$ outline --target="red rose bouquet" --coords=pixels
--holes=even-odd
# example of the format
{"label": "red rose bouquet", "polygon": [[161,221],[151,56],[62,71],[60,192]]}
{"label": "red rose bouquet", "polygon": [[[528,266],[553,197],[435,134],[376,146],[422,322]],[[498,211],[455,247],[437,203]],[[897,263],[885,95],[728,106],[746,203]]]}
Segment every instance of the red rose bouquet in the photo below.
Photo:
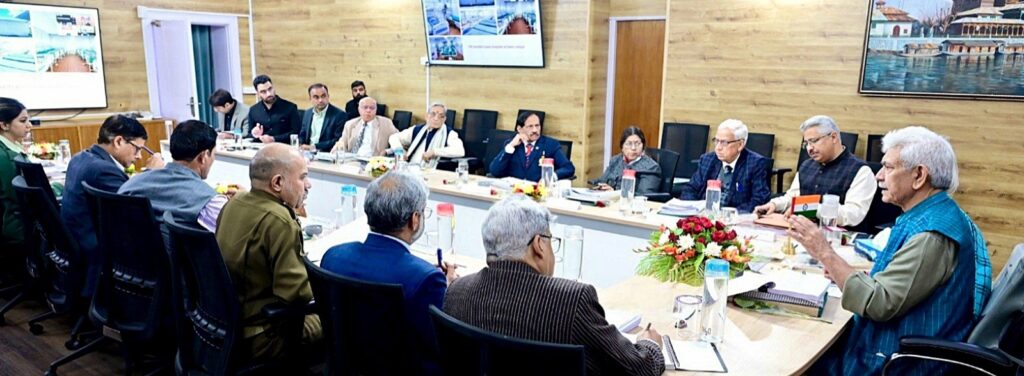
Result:
{"label": "red rose bouquet", "polygon": [[647,254],[640,262],[637,268],[637,275],[651,276],[663,282],[680,282],[697,287],[703,283],[705,261],[716,258],[730,262],[730,275],[742,271],[750,260],[753,250],[749,238],[740,240],[734,230],[730,230],[725,224],[719,221],[712,221],[706,217],[695,216],[677,220],[675,227],[663,226],[652,233],[648,246],[634,251]]}

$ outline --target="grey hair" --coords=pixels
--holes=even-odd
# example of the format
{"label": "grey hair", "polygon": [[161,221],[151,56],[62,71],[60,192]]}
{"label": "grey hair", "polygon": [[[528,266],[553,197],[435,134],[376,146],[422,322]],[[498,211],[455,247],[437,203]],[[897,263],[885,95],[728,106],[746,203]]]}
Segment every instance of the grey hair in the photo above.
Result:
{"label": "grey hair", "polygon": [[954,151],[947,138],[921,126],[911,126],[891,131],[882,138],[882,149],[884,153],[897,148],[900,153],[900,162],[904,167],[909,168],[922,165],[928,168],[929,182],[933,188],[944,190],[950,193],[954,193],[958,185],[958,172],[957,159]]}
{"label": "grey hair", "polygon": [[826,134],[835,133],[839,134],[840,130],[834,119],[825,115],[817,115],[809,118],[800,125],[800,131],[804,132],[813,127],[820,127],[821,133]]}
{"label": "grey hair", "polygon": [[747,140],[749,132],[747,127],[742,121],[735,119],[728,119],[721,123],[718,127],[720,129],[727,129],[733,132],[736,139]]}
{"label": "grey hair", "polygon": [[364,205],[364,209],[370,229],[375,232],[389,234],[397,232],[410,221],[414,213],[423,211],[426,207],[429,191],[421,177],[405,172],[391,171],[370,183],[367,189]]}
{"label": "grey hair", "polygon": [[439,102],[433,102],[427,109],[428,114],[430,110],[431,109],[435,107],[440,107],[444,110],[443,111],[447,112],[448,109],[447,108],[443,103]]}
{"label": "grey hair", "polygon": [[368,102],[372,101],[373,102],[375,107],[378,105],[378,102],[373,98],[369,96],[367,96],[359,100],[358,105],[362,106],[361,105],[365,102],[364,101]]}
{"label": "grey hair", "polygon": [[550,224],[553,220],[553,216],[548,209],[521,194],[517,194],[506,198],[492,206],[489,210],[483,222],[481,231],[484,247],[489,261],[496,257],[499,260],[521,260],[525,255],[525,250],[535,235],[544,234],[549,230]]}

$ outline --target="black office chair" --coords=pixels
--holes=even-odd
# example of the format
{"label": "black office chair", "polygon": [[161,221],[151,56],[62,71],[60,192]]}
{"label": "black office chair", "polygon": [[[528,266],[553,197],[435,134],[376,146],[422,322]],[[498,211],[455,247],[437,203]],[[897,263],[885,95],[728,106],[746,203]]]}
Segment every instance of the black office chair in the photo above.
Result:
{"label": "black office chair", "polygon": [[903,374],[908,370],[917,370],[928,367],[944,367],[941,374],[962,375],[1021,375],[1024,370],[1021,366],[1024,353],[1024,301],[1021,297],[1024,290],[1024,263],[1020,262],[1020,256],[1024,251],[1024,243],[1016,247],[1008,263],[993,284],[992,292],[979,320],[965,342],[961,342],[918,336],[901,337],[899,350],[891,356],[883,369],[883,374]]}
{"label": "black office chair", "polygon": [[645,195],[649,200],[663,203],[672,199],[672,188],[676,169],[679,159],[679,154],[673,151],[656,148],[646,148],[647,154],[653,159],[658,162],[662,172],[661,181],[659,192]]}
{"label": "black office chair", "polygon": [[23,176],[28,186],[32,187],[43,188],[43,194],[54,202],[56,207],[60,209],[60,201],[58,201],[53,191],[49,180],[42,165],[41,164],[28,161],[25,157],[20,155],[14,158],[15,165],[19,175]]}
{"label": "black office chair", "polygon": [[869,134],[867,140],[866,152],[865,159],[868,162],[876,162],[881,163],[882,158],[884,153],[882,151],[882,139],[884,135],[873,134]]}
{"label": "black office chair", "polygon": [[[283,373],[289,370],[286,364],[269,362],[255,363],[245,361],[238,353],[249,350],[236,348],[242,337],[241,305],[214,234],[201,228],[180,223],[168,212],[162,217],[170,235],[174,307],[177,324],[177,354],[175,358],[175,370],[178,375],[233,375],[278,372]],[[279,316],[273,317],[264,312],[268,320],[290,320],[297,334],[305,312],[277,312]],[[295,349],[294,345],[285,347]]]}
{"label": "black office chair", "polygon": [[382,103],[378,103],[377,106],[377,115],[379,116],[388,117],[387,114],[387,105]]}
{"label": "black office chair", "polygon": [[768,186],[771,187],[772,178],[776,176],[776,186],[775,193],[781,193],[783,188],[782,174],[780,169],[774,169],[774,162],[775,134],[753,133],[749,133],[746,145],[746,149],[754,152],[769,159],[769,172],[767,176],[768,182]]}
{"label": "black office chair", "polygon": [[430,359],[435,357],[434,344],[419,343],[414,338],[414,328],[406,318],[402,285],[373,283],[349,278],[323,269],[304,258],[305,265],[316,301],[315,308],[320,317],[328,350],[327,375],[405,375],[422,374],[421,364],[425,358]]}
{"label": "black office chair", "polygon": [[555,139],[559,142],[561,150],[566,157],[567,159],[572,160],[572,153],[573,143],[572,141],[564,140],[559,140]]}
{"label": "black office chair", "polygon": [[[48,303],[49,311],[29,320],[30,333],[37,335],[42,334],[44,329],[40,322],[47,319],[68,314],[75,316],[77,320],[70,334],[70,339],[65,344],[65,348],[82,350],[87,348],[82,346],[83,337],[90,333],[82,332],[85,324],[88,298],[80,295],[86,279],[86,267],[83,254],[79,250],[77,242],[73,241],[67,228],[61,220],[57,209],[46,196],[43,189],[31,187],[26,183],[23,177],[19,176],[13,180],[13,187],[20,203],[26,208],[23,212],[28,222],[37,227],[41,246],[40,251],[41,267],[38,274],[42,281],[43,293]],[[79,357],[70,355],[57,360],[51,364],[49,374],[54,374],[57,367]]]}
{"label": "black office chair", "polygon": [[465,323],[445,313],[440,309],[432,305],[430,311],[438,341],[441,367],[445,374],[456,375],[585,375],[586,371],[584,346],[559,344],[519,339],[484,330]]}
{"label": "black office chair", "polygon": [[[11,296],[0,308],[0,326],[6,325],[5,314],[26,299],[42,298],[41,289],[47,282],[44,276],[44,267],[43,258],[40,249],[39,236],[35,219],[30,210],[25,210],[28,206],[16,199],[15,216],[21,220],[23,233],[22,249],[5,250],[3,258],[0,262],[4,262],[11,267],[11,275],[18,277],[8,286],[0,289],[0,296]],[[20,183],[27,186],[22,176]],[[19,270],[23,265],[24,271]],[[5,204],[0,203],[0,208]]]}
{"label": "black office chair", "polygon": [[170,368],[173,363],[174,347],[173,343],[174,317],[172,311],[170,261],[161,232],[148,198],[124,195],[103,191],[83,182],[83,187],[95,206],[92,213],[96,223],[98,246],[103,262],[89,313],[94,323],[103,328],[103,336],[69,356],[82,356],[92,344],[113,341],[121,342],[125,360],[125,369],[130,375],[135,365],[146,354],[155,355],[158,369]]}
{"label": "black office chair", "polygon": [[543,128],[545,117],[545,111],[534,110],[526,109],[519,109],[517,113],[517,120],[519,116],[525,112],[532,112],[537,114],[539,118],[539,120],[542,125],[541,133],[543,134],[544,126]]}
{"label": "black office chair", "polygon": [[455,119],[457,115],[456,111],[452,109],[447,109],[446,112],[446,117],[445,124],[451,129],[456,129],[455,126]]}
{"label": "black office chair", "polygon": [[393,122],[396,128],[400,131],[404,130],[412,125],[412,112],[401,110],[395,110],[394,113]]}
{"label": "black office chair", "polygon": [[[883,202],[882,199],[882,191],[877,189],[869,209],[861,223],[856,226],[851,227],[850,230],[872,234],[876,234],[884,228],[893,226],[897,217],[902,213],[902,209],[895,205]],[[869,162],[868,165],[876,175],[881,168],[881,164],[876,162]]]}
{"label": "black office chair", "polygon": [[469,109],[465,109],[463,120],[461,127],[458,131],[463,141],[467,157],[475,158],[475,160],[470,162],[470,167],[471,171],[478,171],[482,168],[486,170],[487,166],[483,165],[483,159],[487,150],[487,146],[490,141],[488,138],[490,131],[496,129],[497,123],[498,112],[489,110]]}
{"label": "black office chair", "polygon": [[487,146],[482,163],[485,173],[489,168],[491,163],[496,156],[503,152],[503,149],[510,139],[515,136],[516,132],[507,130],[496,129],[490,131]]}
{"label": "black office chair", "polygon": [[[708,124],[678,123],[665,122],[663,126],[660,149],[674,151],[681,156],[676,168],[675,176],[681,178],[690,178],[696,170],[697,166],[696,160],[707,151],[710,128]],[[681,185],[673,185],[672,196],[678,196],[681,192]]]}

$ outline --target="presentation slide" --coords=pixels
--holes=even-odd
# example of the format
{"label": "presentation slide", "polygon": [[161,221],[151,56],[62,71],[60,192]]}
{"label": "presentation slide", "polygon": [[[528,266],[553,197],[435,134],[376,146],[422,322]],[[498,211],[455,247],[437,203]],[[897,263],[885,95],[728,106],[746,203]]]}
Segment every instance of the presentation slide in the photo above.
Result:
{"label": "presentation slide", "polygon": [[50,109],[106,108],[107,102],[100,37],[99,17],[97,9],[0,3],[0,96],[14,98],[20,101],[32,110]]}
{"label": "presentation slide", "polygon": [[429,62],[435,65],[498,66],[513,67],[544,67],[544,61],[539,0],[422,0]]}

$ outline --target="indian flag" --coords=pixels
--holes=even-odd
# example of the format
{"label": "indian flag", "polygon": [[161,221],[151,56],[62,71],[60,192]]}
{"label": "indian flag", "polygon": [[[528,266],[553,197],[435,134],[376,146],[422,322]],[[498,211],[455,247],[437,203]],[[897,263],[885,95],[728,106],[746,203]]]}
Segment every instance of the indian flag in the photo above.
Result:
{"label": "indian flag", "polygon": [[800,215],[813,219],[817,218],[817,211],[821,201],[821,195],[805,195],[792,198],[791,209],[793,214]]}

